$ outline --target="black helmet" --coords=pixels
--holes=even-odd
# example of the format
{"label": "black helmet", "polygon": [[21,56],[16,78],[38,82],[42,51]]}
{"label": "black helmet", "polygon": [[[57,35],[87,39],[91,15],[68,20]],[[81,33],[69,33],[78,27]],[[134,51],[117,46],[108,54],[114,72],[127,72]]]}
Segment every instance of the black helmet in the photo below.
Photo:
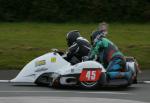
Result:
{"label": "black helmet", "polygon": [[66,38],[68,46],[70,46],[76,41],[79,36],[80,38],[80,32],[77,30],[73,30],[69,32],[68,31]]}
{"label": "black helmet", "polygon": [[93,33],[92,31],[91,38],[91,43],[92,45],[98,40],[102,37],[105,37],[105,34],[101,31],[94,31]]}

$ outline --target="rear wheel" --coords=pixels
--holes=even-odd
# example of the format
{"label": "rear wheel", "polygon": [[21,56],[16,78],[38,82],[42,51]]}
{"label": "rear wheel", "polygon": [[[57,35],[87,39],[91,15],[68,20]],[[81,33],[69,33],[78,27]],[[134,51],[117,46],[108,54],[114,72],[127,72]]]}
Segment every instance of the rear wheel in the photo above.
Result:
{"label": "rear wheel", "polygon": [[101,72],[100,76],[99,77],[96,81],[80,81],[80,83],[81,87],[91,89],[98,88],[98,87],[106,85],[107,79],[106,73],[105,72]]}
{"label": "rear wheel", "polygon": [[94,82],[79,82],[81,83],[81,87],[86,88],[96,88],[98,85],[98,81]]}

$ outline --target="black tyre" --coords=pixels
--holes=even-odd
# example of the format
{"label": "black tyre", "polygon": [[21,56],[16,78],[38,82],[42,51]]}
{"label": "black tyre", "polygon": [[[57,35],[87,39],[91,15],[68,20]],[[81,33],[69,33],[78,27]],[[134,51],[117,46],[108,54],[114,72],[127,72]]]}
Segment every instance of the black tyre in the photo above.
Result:
{"label": "black tyre", "polygon": [[40,75],[35,82],[35,84],[37,84],[39,86],[48,86],[49,84],[50,78],[48,73],[47,73]]}
{"label": "black tyre", "polygon": [[97,88],[103,85],[105,85],[107,80],[106,79],[106,74],[104,73],[102,73],[98,81],[94,82],[80,82],[81,87],[83,88],[92,89]]}
{"label": "black tyre", "polygon": [[80,82],[82,88],[93,89],[91,88],[96,88],[98,84],[98,81],[94,82]]}

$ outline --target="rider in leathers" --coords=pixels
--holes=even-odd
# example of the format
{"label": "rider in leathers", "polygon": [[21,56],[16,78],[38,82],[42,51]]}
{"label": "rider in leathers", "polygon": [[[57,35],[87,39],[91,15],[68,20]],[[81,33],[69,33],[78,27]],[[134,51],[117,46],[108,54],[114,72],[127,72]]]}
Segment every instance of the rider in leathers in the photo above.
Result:
{"label": "rider in leathers", "polygon": [[74,56],[75,57],[79,60],[75,62],[74,61],[70,63],[75,64],[82,61],[82,57],[87,56],[91,48],[91,46],[88,40],[82,37],[81,36],[79,31],[77,30],[73,30],[69,32],[68,32],[66,37],[68,48],[67,57],[66,55],[65,59],[70,62]]}
{"label": "rider in leathers", "polygon": [[108,75],[110,79],[114,79],[121,78],[130,79],[131,75],[131,71],[127,72],[125,65],[125,60],[124,55],[120,52],[118,48],[115,44],[105,37],[106,36],[105,32],[102,31],[104,30],[97,30],[99,31],[94,31],[91,36],[91,41],[93,45],[93,46],[90,52],[89,56],[89,60],[94,60],[94,59],[101,63],[104,67],[105,68],[106,68]]}

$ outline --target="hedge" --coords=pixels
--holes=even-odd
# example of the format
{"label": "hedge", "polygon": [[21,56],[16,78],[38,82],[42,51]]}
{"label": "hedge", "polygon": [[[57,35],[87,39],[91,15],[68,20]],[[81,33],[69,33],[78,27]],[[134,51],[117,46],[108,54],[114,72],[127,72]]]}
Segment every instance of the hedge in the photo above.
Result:
{"label": "hedge", "polygon": [[88,22],[109,21],[150,21],[150,0],[0,0],[0,21],[12,21],[16,22],[17,21],[40,21],[59,22],[77,21],[82,22]]}

